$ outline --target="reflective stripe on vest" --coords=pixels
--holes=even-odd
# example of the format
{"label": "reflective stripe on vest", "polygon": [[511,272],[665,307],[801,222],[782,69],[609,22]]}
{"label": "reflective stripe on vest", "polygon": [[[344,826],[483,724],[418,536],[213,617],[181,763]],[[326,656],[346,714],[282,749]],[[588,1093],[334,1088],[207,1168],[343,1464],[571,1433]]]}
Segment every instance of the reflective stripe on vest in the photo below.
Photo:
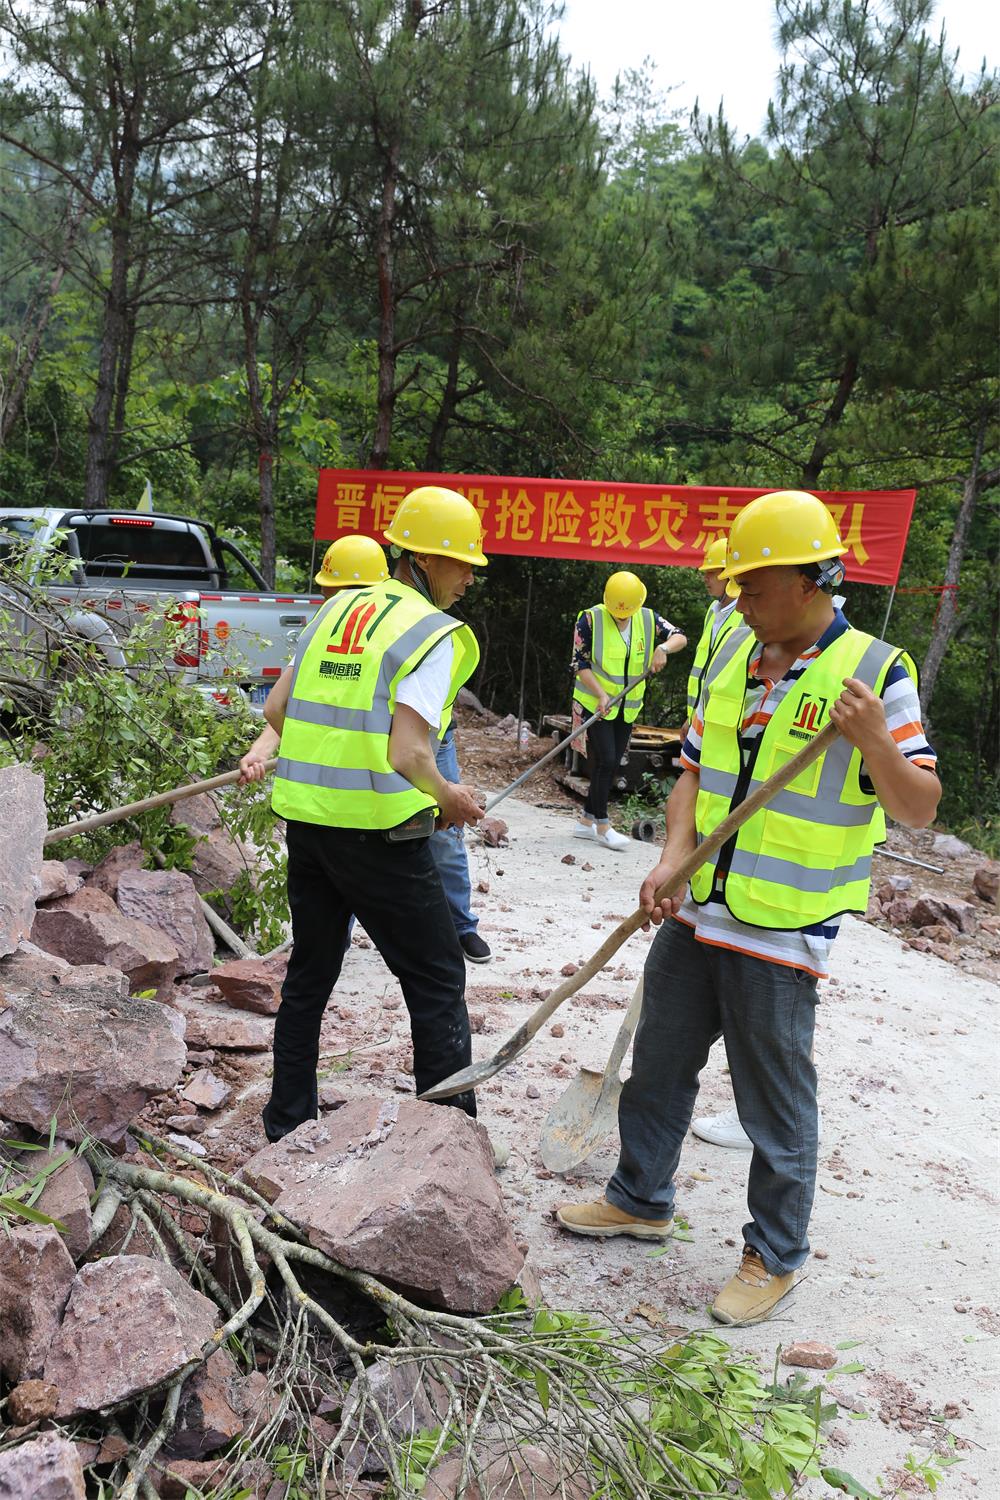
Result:
{"label": "reflective stripe on vest", "polygon": [[[749,925],[790,931],[816,925],[846,911],[866,910],[872,851],[885,835],[884,815],[874,795],[860,789],[861,755],[845,740],[839,737],[824,755],[759,812],[691,880],[691,895],[699,905],[720,889],[731,915]],[[702,699],[704,719],[696,825],[700,841],[810,739],[826,720],[829,704],[841,695],[844,677],[857,677],[879,695],[891,665],[900,658],[915,681],[914,663],[895,647],[850,628],[813,660],[786,694],[755,744],[748,774],[743,765],[740,744],[748,664],[757,642],[749,635],[707,672]]]}
{"label": "reflective stripe on vest", "polygon": [[711,660],[726,638],[736,629],[745,628],[733,600],[713,634],[720,611],[715,610],[714,603],[707,607],[702,631],[695,653],[687,683],[687,715],[689,722],[693,720],[706,670]]}
{"label": "reflective stripe on vest", "polygon": [[438,610],[408,585],[390,581],[374,587],[344,591],[319,612],[297,650],[272,796],[273,809],[282,817],[329,826],[380,829],[394,827],[435,802],[392,769],[387,752],[398,686],[447,636],[453,638],[451,681],[438,735],[447,729],[455,696],[478,662],[478,647],[469,627]]}
{"label": "reflective stripe on vest", "polygon": [[[650,609],[643,607],[632,616],[632,626],[628,649],[615,619],[602,603],[589,611],[592,619],[592,673],[609,698],[617,696],[626,685],[649,670],[655,648],[655,617]],[[646,682],[642,681],[636,684],[624,700],[622,711],[626,722],[633,722],[639,714],[645,694]],[[597,711],[598,698],[587,691],[577,678],[574,688],[574,698],[590,715]]]}

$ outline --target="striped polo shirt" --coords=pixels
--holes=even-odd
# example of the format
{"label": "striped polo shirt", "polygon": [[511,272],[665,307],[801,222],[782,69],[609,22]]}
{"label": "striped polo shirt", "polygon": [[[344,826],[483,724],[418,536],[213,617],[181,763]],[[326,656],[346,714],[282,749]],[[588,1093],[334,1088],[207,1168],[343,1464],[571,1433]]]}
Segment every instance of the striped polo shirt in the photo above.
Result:
{"label": "striped polo shirt", "polygon": [[[840,918],[799,930],[789,931],[752,927],[738,921],[729,911],[718,889],[699,907],[688,893],[676,919],[694,928],[697,940],[774,962],[804,969],[819,978],[827,978],[829,949],[840,927]],[[833,621],[812,648],[801,654],[781,680],[773,682],[759,675],[763,647],[759,645],[749,661],[740,743],[744,763],[776,709],[811,663],[849,627],[844,615],[836,608]],[[887,726],[901,753],[915,764],[934,769],[937,759],[924,734],[917,691],[902,662],[897,662],[889,669],[882,692]],[[696,712],[679,758],[686,769],[699,771],[704,720]],[[861,764],[860,789],[871,794],[874,789]],[[703,691],[712,692],[709,684]]]}

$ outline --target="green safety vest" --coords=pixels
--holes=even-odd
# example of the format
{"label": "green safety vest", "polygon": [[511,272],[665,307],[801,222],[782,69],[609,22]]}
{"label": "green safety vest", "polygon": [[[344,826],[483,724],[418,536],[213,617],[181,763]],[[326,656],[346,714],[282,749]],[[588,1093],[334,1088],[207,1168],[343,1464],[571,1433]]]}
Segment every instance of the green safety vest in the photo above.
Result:
{"label": "green safety vest", "polygon": [[[732,915],[748,925],[777,930],[797,930],[827,921],[844,912],[866,910],[873,848],[885,838],[885,816],[875,796],[860,789],[861,753],[841,737],[750,820],[691,879],[691,895],[701,905],[719,888]],[[812,661],[778,706],[744,766],[739,737],[744,714],[748,663],[758,644],[752,636],[744,641],[732,635],[707,669],[701,701],[704,724],[695,820],[699,842],[705,839],[729,813],[808,742],[827,720],[829,705],[842,694],[844,677],[857,677],[879,695],[890,667],[899,659],[916,683],[916,669],[911,659],[895,647],[851,627]]]}
{"label": "green safety vest", "polygon": [[335,827],[382,829],[395,827],[436,803],[390,767],[388,747],[398,687],[440,641],[450,636],[454,643],[451,683],[437,738],[442,739],[450,723],[454,699],[479,662],[479,648],[470,627],[438,610],[410,586],[392,580],[380,585],[342,591],[329,600],[309,624],[298,643],[272,794],[272,809],[283,818]]}
{"label": "green safety vest", "polygon": [[[719,601],[713,601],[706,610],[702,632],[695,653],[687,683],[687,718],[690,723],[693,719],[706,669],[722,643],[733,630],[742,627],[742,619],[735,606],[735,601],[729,601],[729,608],[718,625],[719,612],[714,605]],[[716,632],[713,639],[713,627]]]}
{"label": "green safety vest", "polygon": [[[628,649],[614,617],[602,603],[590,609],[593,633],[591,657],[593,675],[609,698],[617,696],[627,684],[649,670],[655,648],[655,618],[650,608],[642,607],[631,618],[631,635]],[[644,700],[646,684],[643,680],[633,688],[623,702],[624,721],[631,723],[637,718]],[[597,711],[598,698],[585,689],[577,678],[573,696],[590,716]]]}

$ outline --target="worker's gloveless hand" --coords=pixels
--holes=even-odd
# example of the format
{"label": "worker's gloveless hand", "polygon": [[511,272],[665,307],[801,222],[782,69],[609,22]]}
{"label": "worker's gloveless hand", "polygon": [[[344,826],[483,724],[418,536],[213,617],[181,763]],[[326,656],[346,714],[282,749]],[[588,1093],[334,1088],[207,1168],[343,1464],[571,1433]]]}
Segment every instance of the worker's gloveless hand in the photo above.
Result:
{"label": "worker's gloveless hand", "polygon": [[[654,901],[655,891],[674,875],[674,864],[661,862],[651,871],[642,884],[639,895],[639,904],[648,915],[650,922],[657,926],[666,916],[674,914],[679,910],[684,898],[684,890],[658,903]],[[643,927],[648,927],[648,921]]]}
{"label": "worker's gloveless hand", "polygon": [[873,693],[868,686],[858,679],[846,678],[844,682],[844,693],[829,707],[830,718],[843,738],[863,752],[887,740],[888,734],[884,706],[880,698]]}
{"label": "worker's gloveless hand", "polygon": [[267,752],[253,747],[241,758],[239,763],[240,771],[239,784],[244,785],[248,783],[263,780],[266,775]]}
{"label": "worker's gloveless hand", "polygon": [[472,787],[464,784],[448,783],[446,792],[441,795],[439,825],[443,827],[458,826],[473,826],[479,822],[484,815],[485,809],[482,794]]}
{"label": "worker's gloveless hand", "polygon": [[651,665],[652,671],[656,673],[662,670],[666,663],[667,659],[667,653],[663,647],[657,647],[653,655]]}
{"label": "worker's gloveless hand", "polygon": [[609,708],[610,700],[606,693],[602,692],[598,695],[596,712],[600,717],[604,717]]}

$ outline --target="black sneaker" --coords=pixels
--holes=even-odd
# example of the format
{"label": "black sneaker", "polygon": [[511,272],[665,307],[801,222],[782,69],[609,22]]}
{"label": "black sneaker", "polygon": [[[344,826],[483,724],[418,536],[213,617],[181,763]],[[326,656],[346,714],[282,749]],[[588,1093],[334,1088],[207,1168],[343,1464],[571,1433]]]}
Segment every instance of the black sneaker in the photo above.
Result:
{"label": "black sneaker", "polygon": [[470,932],[460,937],[460,944],[467,960],[474,963],[488,963],[492,957],[491,948],[477,932]]}

